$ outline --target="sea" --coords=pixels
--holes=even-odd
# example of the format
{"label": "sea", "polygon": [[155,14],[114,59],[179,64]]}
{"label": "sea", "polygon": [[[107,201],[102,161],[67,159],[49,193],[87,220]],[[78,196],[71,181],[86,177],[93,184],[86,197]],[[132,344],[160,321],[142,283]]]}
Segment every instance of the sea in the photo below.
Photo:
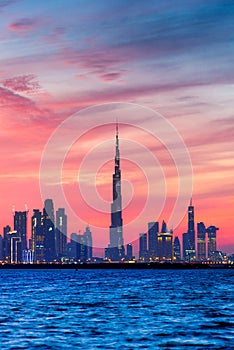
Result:
{"label": "sea", "polygon": [[55,349],[83,349],[87,350],[96,349],[203,349],[234,349],[234,270],[110,270],[19,270],[0,270],[0,349],[30,349],[50,350]]}

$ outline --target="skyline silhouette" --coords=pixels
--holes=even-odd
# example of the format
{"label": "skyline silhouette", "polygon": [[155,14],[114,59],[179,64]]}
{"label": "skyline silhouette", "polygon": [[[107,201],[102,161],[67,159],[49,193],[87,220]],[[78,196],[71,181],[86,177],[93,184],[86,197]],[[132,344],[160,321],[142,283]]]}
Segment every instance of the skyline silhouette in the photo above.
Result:
{"label": "skyline silhouette", "polygon": [[[75,221],[70,214],[69,231],[75,231],[78,225],[83,228],[87,222],[97,227],[98,233],[102,237],[100,226],[109,227],[109,209],[111,201],[112,138],[113,134],[112,124],[117,115],[120,119],[123,189],[123,219],[126,224],[139,214],[147,200],[142,194],[147,192],[147,185],[155,178],[156,187],[149,190],[156,209],[161,207],[161,202],[166,198],[165,209],[161,214],[151,212],[127,228],[126,233],[130,238],[133,232],[146,231],[145,222],[165,219],[168,223],[178,190],[178,176],[176,166],[168,149],[177,150],[177,142],[171,138],[171,129],[161,129],[161,120],[153,118],[147,108],[159,112],[176,131],[184,142],[191,158],[193,174],[193,198],[196,209],[196,220],[212,225],[215,217],[215,224],[220,228],[218,242],[223,251],[234,250],[233,236],[230,229],[233,225],[233,170],[234,166],[233,123],[233,102],[231,86],[233,79],[232,59],[234,51],[232,36],[234,6],[230,3],[215,2],[201,3],[183,1],[169,5],[149,0],[146,4],[128,2],[123,10],[120,3],[102,1],[91,6],[71,0],[70,7],[64,1],[41,1],[37,7],[24,1],[5,1],[0,5],[1,25],[1,64],[0,77],[1,131],[0,146],[3,151],[1,155],[0,192],[0,228],[12,221],[11,208],[22,211],[26,202],[30,210],[42,207],[40,184],[40,166],[45,148],[56,129],[72,115],[90,106],[101,105],[99,109],[94,110],[89,120],[84,113],[76,134],[81,129],[87,131],[68,151],[62,170],[63,190],[72,209],[81,220]],[[84,170],[79,183],[90,198],[86,204],[77,188],[77,175],[81,166]],[[97,187],[88,190],[86,174],[97,175]],[[100,207],[97,196],[103,197],[103,211],[96,216],[89,204]],[[180,233],[186,232],[186,216],[179,225],[170,223]],[[156,137],[139,129],[140,123],[149,130],[160,130]],[[83,159],[89,155],[94,147],[96,151],[85,165]],[[134,190],[134,205],[127,204],[131,197]],[[144,108],[132,108],[130,102]],[[54,150],[51,164],[58,154]],[[96,160],[98,169],[91,169]],[[62,151],[63,145],[57,145],[57,150]],[[64,207],[63,203],[56,203],[56,207]],[[101,246],[109,244],[107,238]],[[110,105],[119,101],[123,104]],[[68,129],[62,136],[68,136]],[[184,163],[181,156],[181,169]],[[103,144],[109,140],[109,146]],[[126,143],[129,139],[129,149]]]}

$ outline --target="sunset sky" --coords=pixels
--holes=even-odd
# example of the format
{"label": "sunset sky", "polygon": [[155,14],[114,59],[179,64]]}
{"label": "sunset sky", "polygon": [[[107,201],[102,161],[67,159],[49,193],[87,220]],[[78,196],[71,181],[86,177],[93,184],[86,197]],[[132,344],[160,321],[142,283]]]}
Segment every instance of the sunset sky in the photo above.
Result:
{"label": "sunset sky", "polygon": [[[218,227],[218,248],[228,253],[234,253],[234,238],[233,229],[234,219],[234,68],[234,1],[178,1],[66,0],[31,1],[27,0],[0,0],[0,108],[1,132],[0,228],[13,223],[12,210],[24,210],[27,203],[30,218],[33,208],[42,209],[45,196],[51,195],[55,202],[55,209],[64,205],[68,214],[69,233],[83,231],[88,222],[92,228],[95,247],[103,247],[109,242],[110,208],[115,146],[115,122],[118,117],[121,157],[123,207],[124,232],[125,244],[134,241],[140,233],[147,231],[147,222],[165,219],[179,238],[186,229],[186,208],[189,203],[192,180],[193,184],[192,193],[196,222],[203,221],[206,226],[214,225]],[[178,217],[171,216],[179,194],[183,198]],[[59,193],[61,187],[66,204]]]}

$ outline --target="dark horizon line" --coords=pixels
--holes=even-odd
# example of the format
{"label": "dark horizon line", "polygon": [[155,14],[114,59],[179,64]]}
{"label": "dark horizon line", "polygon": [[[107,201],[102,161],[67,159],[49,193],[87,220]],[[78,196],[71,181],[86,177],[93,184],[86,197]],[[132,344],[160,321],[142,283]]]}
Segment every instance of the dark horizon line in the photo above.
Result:
{"label": "dark horizon line", "polygon": [[197,262],[162,262],[164,263],[156,262],[94,262],[90,262],[88,263],[50,263],[22,263],[12,264],[8,263],[0,264],[0,269],[26,269],[30,270],[57,269],[63,269],[67,270],[72,269],[78,270],[95,269],[129,269],[133,270],[142,269],[175,269],[179,270],[200,269],[234,269],[234,263],[213,263],[205,262],[207,263]]}

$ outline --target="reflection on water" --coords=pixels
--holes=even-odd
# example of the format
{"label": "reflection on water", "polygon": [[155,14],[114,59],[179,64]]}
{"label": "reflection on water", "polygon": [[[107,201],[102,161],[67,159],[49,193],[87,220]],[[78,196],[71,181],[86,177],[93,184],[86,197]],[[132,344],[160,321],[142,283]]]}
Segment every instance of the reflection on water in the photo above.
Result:
{"label": "reflection on water", "polygon": [[190,270],[186,271],[176,270],[119,270],[69,271],[59,270],[0,270],[1,303],[0,313],[1,349],[136,349],[234,349],[234,300],[233,296],[234,286],[234,273],[230,270]]}

